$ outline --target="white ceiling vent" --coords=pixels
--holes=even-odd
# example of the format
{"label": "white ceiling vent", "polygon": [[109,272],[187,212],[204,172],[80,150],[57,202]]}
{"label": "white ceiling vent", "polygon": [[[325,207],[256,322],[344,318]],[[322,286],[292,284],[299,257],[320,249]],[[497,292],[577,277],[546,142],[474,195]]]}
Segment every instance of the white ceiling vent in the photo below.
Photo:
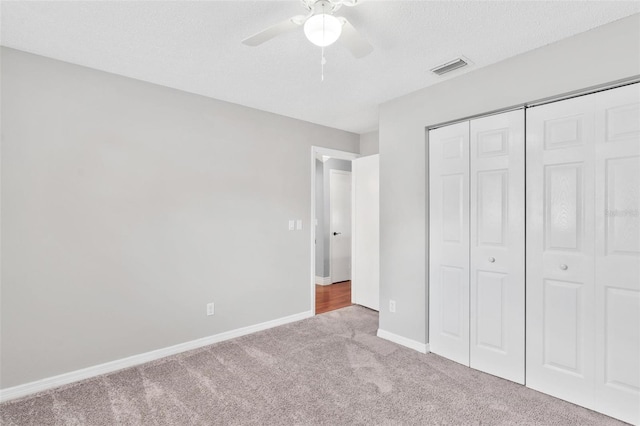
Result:
{"label": "white ceiling vent", "polygon": [[467,66],[470,62],[464,58],[460,57],[431,69],[431,73],[432,72],[438,75],[442,75],[457,69]]}

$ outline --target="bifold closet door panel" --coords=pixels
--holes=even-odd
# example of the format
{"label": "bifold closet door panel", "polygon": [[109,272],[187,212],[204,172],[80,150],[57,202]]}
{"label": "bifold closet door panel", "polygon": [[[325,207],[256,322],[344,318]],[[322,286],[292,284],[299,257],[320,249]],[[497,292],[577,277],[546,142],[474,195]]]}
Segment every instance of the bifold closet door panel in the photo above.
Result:
{"label": "bifold closet door panel", "polygon": [[470,367],[519,383],[524,384],[525,374],[525,203],[524,109],[471,120],[470,125],[470,324]]}
{"label": "bifold closet door panel", "polygon": [[430,351],[465,365],[469,366],[469,123],[465,122],[429,131],[429,289],[430,309],[429,320],[430,328],[429,335]]}
{"label": "bifold closet door panel", "polygon": [[595,409],[632,423],[640,424],[640,83],[594,94],[595,108],[595,290],[596,354]]}
{"label": "bifold closet door panel", "polygon": [[527,385],[535,389],[596,410],[631,423],[640,423],[640,84],[626,86],[530,109],[527,116]]}
{"label": "bifold closet door panel", "polygon": [[526,382],[528,387],[585,406],[592,407],[595,357],[594,244],[594,125],[593,100],[588,95],[568,100],[532,108],[527,111],[526,171],[527,198],[526,285]]}

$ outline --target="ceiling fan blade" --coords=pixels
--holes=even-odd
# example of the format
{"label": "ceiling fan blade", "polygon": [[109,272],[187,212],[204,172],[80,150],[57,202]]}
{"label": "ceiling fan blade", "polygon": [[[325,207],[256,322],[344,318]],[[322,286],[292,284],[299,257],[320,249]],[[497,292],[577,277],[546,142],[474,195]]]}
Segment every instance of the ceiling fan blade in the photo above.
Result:
{"label": "ceiling fan blade", "polygon": [[365,0],[341,0],[338,4],[350,7],[353,7],[358,5],[362,3]]}
{"label": "ceiling fan blade", "polygon": [[344,18],[339,18],[343,23],[342,33],[339,40],[344,44],[354,57],[361,58],[367,55],[373,51],[373,46],[361,36],[359,32]]}
{"label": "ceiling fan blade", "polygon": [[303,24],[306,17],[301,15],[302,16],[295,16],[272,26],[258,33],[243,40],[242,43],[249,46],[257,46],[281,34],[294,30]]}

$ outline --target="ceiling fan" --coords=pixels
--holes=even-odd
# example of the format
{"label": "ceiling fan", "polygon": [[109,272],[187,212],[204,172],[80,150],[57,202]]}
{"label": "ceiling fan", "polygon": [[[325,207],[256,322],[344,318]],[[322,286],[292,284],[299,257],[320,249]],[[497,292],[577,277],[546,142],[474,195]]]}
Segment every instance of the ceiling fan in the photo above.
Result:
{"label": "ceiling fan", "polygon": [[363,0],[301,0],[302,4],[308,11],[308,15],[298,15],[276,24],[242,41],[243,44],[250,46],[257,46],[279,35],[295,30],[300,26],[304,26],[304,32],[308,40],[314,44],[323,48],[332,44],[338,40],[357,58],[361,58],[372,52],[373,48],[344,17],[333,15],[342,6],[354,7]]}

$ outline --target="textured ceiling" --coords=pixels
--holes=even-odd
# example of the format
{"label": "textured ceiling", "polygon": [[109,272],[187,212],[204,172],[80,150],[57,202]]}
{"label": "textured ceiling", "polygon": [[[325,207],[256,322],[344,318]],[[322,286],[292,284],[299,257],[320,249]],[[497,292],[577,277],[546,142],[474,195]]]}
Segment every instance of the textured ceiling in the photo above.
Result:
{"label": "textured ceiling", "polygon": [[[279,114],[358,133],[377,129],[378,105],[388,100],[629,15],[640,12],[640,2],[584,1],[464,1],[367,1],[354,8],[342,7],[338,13],[348,18],[375,47],[374,53],[362,59],[355,59],[338,43],[326,49],[325,80],[320,82],[320,50],[305,39],[302,29],[274,39],[258,47],[246,47],[240,41],[268,26],[305,11],[298,0],[286,1],[119,1],[23,2],[1,1],[2,45]],[[464,54],[474,65],[441,77],[432,76],[428,69]]]}

